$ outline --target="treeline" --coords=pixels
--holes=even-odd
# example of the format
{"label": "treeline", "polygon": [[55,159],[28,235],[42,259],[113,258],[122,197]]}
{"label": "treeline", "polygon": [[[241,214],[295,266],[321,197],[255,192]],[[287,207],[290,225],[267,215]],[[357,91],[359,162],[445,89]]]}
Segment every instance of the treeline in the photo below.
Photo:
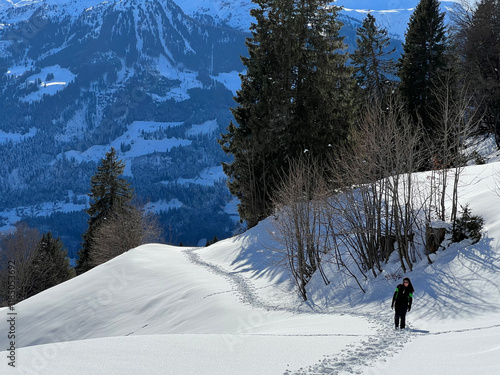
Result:
{"label": "treeline", "polygon": [[[401,57],[395,60],[386,30],[377,26],[375,18],[369,14],[357,32],[357,49],[350,55],[339,32],[338,8],[323,0],[299,1],[254,0],[258,7],[251,12],[257,21],[251,26],[252,36],[246,41],[250,57],[242,59],[247,70],[236,98],[237,105],[232,111],[237,124],[231,123],[220,141],[223,150],[235,159],[223,165],[231,193],[238,197],[240,217],[251,226],[274,213],[277,218],[278,236],[286,252],[288,267],[295,279],[301,296],[307,299],[305,285],[316,271],[322,271],[321,263],[328,253],[342,269],[354,276],[353,266],[365,277],[368,271],[377,276],[393,250],[397,249],[401,269],[405,272],[412,269],[414,262],[438,248],[444,237],[432,224],[437,220],[450,223],[452,233],[459,222],[458,186],[461,168],[468,156],[464,155],[465,143],[475,134],[493,135],[499,143],[500,45],[498,38],[500,7],[496,0],[480,0],[474,9],[456,8],[453,28],[446,28],[438,0],[421,0],[410,18]],[[430,182],[421,183],[416,173],[428,170]],[[422,252],[416,248],[417,236],[421,236]],[[446,204],[448,196],[452,197],[450,209]]]}

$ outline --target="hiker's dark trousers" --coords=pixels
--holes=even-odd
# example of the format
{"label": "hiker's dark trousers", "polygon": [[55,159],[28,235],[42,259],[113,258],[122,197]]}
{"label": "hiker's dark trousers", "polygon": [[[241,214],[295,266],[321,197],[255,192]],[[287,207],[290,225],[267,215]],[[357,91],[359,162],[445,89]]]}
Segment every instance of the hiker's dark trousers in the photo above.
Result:
{"label": "hiker's dark trousers", "polygon": [[407,307],[405,306],[403,307],[396,307],[395,310],[395,328],[401,327],[399,328],[403,329],[405,328],[405,320],[407,311]]}

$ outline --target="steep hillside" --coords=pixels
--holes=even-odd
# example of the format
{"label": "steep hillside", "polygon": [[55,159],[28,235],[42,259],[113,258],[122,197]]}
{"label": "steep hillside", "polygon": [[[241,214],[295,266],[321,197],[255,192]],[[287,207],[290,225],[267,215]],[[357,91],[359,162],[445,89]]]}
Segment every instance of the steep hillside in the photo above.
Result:
{"label": "steep hillside", "polygon": [[[223,181],[220,162],[226,159],[215,139],[231,120],[230,110],[238,74],[243,68],[239,57],[247,52],[244,43],[246,34],[236,30],[205,25],[186,16],[173,1],[145,1],[127,0],[115,4],[84,2],[59,4],[55,2],[37,3],[22,7],[2,8],[4,18],[12,22],[1,29],[0,87],[3,93],[0,106],[0,228],[23,218],[46,230],[51,229],[63,238],[72,251],[76,248],[86,220],[81,210],[88,204],[86,194],[98,162],[113,145],[127,164],[127,175],[141,200],[149,203],[151,209],[163,215],[163,225],[170,228],[172,242],[197,243],[201,238],[228,237],[237,226],[225,208],[231,198]],[[195,221],[195,217],[214,224],[200,228]]]}
{"label": "steep hillside", "polygon": [[[476,245],[466,241],[438,250],[431,265],[423,258],[409,274],[415,287],[413,307],[407,316],[410,329],[404,332],[394,331],[390,300],[395,287],[403,275],[396,259],[385,265],[385,274],[363,280],[364,293],[333,264],[325,268],[331,283],[325,286],[320,275],[316,275],[307,287],[311,298],[307,303],[301,302],[287,273],[283,271],[279,246],[272,237],[274,219],[270,218],[243,234],[203,248],[182,248],[153,244],[134,249],[84,274],[15,305],[16,369],[7,366],[8,350],[0,352],[6,374],[80,375],[87,374],[194,374],[199,373],[219,375],[290,374],[416,374],[443,375],[483,373],[494,374],[498,371],[497,357],[500,334],[500,292],[499,215],[495,205],[500,199],[494,185],[499,163],[466,168],[460,187],[460,204],[469,203],[472,211],[485,219],[483,238]],[[7,307],[0,310],[0,332],[5,333],[12,329]],[[7,334],[0,334],[0,348],[9,348]],[[423,172],[421,181],[430,181]]]}

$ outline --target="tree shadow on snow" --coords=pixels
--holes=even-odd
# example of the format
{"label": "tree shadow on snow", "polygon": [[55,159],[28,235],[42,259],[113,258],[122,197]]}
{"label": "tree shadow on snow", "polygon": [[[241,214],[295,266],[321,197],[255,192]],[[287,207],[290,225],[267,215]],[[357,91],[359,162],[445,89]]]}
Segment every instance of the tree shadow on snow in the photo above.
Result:
{"label": "tree shadow on snow", "polygon": [[286,269],[286,256],[279,246],[273,238],[269,228],[269,224],[264,220],[255,227],[244,233],[238,236],[233,238],[233,241],[241,243],[241,250],[238,255],[233,261],[231,265],[235,267],[235,271],[240,272],[250,272],[254,278],[264,278],[272,279],[277,283],[290,282],[290,277]]}
{"label": "tree shadow on snow", "polygon": [[493,248],[493,238],[484,238],[476,244],[464,247],[460,244],[454,244],[448,248],[438,253],[434,263],[425,267],[420,273],[416,268],[412,281],[416,290],[415,297],[421,314],[429,318],[441,319],[446,318],[460,318],[475,317],[497,311],[500,303],[500,288],[498,276],[500,272],[500,258],[497,252],[498,244]]}

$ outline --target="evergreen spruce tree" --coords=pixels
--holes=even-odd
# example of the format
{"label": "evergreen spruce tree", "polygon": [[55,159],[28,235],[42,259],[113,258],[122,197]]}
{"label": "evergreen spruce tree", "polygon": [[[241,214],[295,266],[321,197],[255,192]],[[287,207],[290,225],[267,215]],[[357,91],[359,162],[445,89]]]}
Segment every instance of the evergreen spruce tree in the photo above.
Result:
{"label": "evergreen spruce tree", "polygon": [[447,67],[447,56],[446,52],[447,46],[446,32],[444,22],[444,13],[440,12],[440,4],[438,0],[421,0],[410,18],[404,46],[404,53],[400,59],[398,75],[400,79],[400,92],[410,114],[414,121],[422,121],[423,126],[427,133],[427,139],[431,141],[439,124],[435,123],[433,114],[438,111],[438,102],[435,93],[443,79],[443,74]]}
{"label": "evergreen spruce tree", "polygon": [[500,149],[500,36],[500,0],[479,0],[470,20],[470,24],[466,25],[464,49],[465,65],[465,72],[477,102],[480,107],[480,112],[484,114],[483,121],[486,126],[486,131],[495,135],[497,145]]}
{"label": "evergreen spruce tree", "polygon": [[280,173],[286,173],[288,162],[306,151],[318,158],[322,159],[346,139],[353,120],[353,96],[354,82],[351,69],[346,66],[347,55],[341,52],[345,47],[339,32],[341,24],[337,19],[338,6],[327,6],[330,2],[322,0],[252,0],[259,6],[250,12],[257,20],[251,27],[252,37],[247,40],[249,56],[242,58],[247,73],[241,76],[242,85],[236,96],[237,107],[231,110],[238,125],[231,123],[220,141],[224,151],[234,157],[233,162],[222,165],[229,179],[228,184],[231,192],[240,199],[239,209],[240,217],[252,226],[272,212],[272,195]]}
{"label": "evergreen spruce tree", "polygon": [[134,194],[129,182],[120,177],[125,169],[125,164],[117,158],[116,150],[112,147],[110,152],[106,153],[105,158],[102,159],[97,171],[91,178],[91,192],[88,194],[91,200],[90,207],[85,211],[90,217],[88,220],[88,228],[83,235],[83,241],[76,267],[77,274],[81,274],[87,271],[93,267],[93,263],[91,259],[91,250],[96,232],[107,217],[119,213],[123,215],[130,211],[132,201]]}
{"label": "evergreen spruce tree", "polygon": [[71,267],[67,256],[67,252],[60,238],[54,238],[50,230],[47,234],[43,234],[36,248],[34,257],[31,266],[31,271],[34,277],[34,281],[28,297],[68,280],[74,276],[74,271]]}
{"label": "evergreen spruce tree", "polygon": [[370,13],[364,20],[362,25],[357,31],[357,47],[352,57],[353,64],[355,68],[355,72],[358,85],[364,92],[367,99],[369,100],[373,99],[380,100],[385,96],[394,84],[395,66],[395,61],[391,58],[391,54],[395,51],[395,48],[390,49],[390,41],[387,30],[379,27],[375,24],[376,20]]}

